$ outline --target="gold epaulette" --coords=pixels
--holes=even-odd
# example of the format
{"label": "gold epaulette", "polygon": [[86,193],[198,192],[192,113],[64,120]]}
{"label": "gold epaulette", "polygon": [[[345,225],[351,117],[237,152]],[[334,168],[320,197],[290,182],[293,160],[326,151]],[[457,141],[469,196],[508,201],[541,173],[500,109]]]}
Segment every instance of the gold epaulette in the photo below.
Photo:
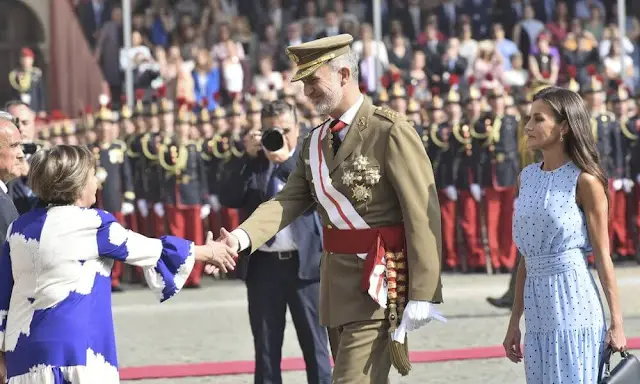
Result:
{"label": "gold epaulette", "polygon": [[118,145],[123,152],[127,152],[128,148],[127,143],[124,141],[120,139],[115,139],[112,143]]}
{"label": "gold epaulette", "polygon": [[133,201],[134,199],[135,201],[135,193],[132,191],[125,191],[123,195],[124,199]]}
{"label": "gold epaulette", "polygon": [[632,141],[636,141],[638,137],[637,134],[633,133],[633,131],[629,130],[628,125],[629,121],[633,121],[634,120],[626,119],[622,119],[620,122],[620,128],[623,135],[628,139]]}
{"label": "gold epaulette", "polygon": [[436,145],[436,146],[445,150],[449,148],[449,144],[441,140],[440,139],[437,134],[439,126],[437,124],[433,123],[430,127],[429,133],[430,139],[430,141]]}
{"label": "gold epaulette", "polygon": [[152,160],[158,160],[158,156],[153,154],[148,146],[149,142],[152,138],[151,134],[150,133],[146,133],[141,139],[141,148],[144,155],[147,159]]}
{"label": "gold epaulette", "polygon": [[131,158],[138,158],[140,155],[140,153],[136,153],[136,152],[132,150],[132,144],[135,139],[136,141],[137,135],[135,134],[131,134],[126,140],[127,148],[127,150],[126,154]]}
{"label": "gold epaulette", "polygon": [[374,111],[374,113],[387,119],[392,122],[394,122],[400,118],[398,117],[401,117],[399,113],[387,108],[383,107],[376,107]]}

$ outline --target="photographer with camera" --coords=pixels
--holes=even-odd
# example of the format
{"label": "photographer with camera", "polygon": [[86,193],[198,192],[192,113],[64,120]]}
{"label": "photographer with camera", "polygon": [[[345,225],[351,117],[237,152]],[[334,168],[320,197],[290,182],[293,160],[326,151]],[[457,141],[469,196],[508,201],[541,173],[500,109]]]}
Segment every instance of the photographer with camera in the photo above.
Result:
{"label": "photographer with camera", "polygon": [[[308,383],[330,383],[331,371],[326,328],[320,325],[318,315],[319,298],[320,260],[322,247],[320,222],[315,210],[309,210],[277,234],[251,256],[247,252],[241,254],[236,267],[237,276],[246,282],[249,314],[254,341],[256,366],[255,371],[255,383],[282,382],[280,365],[287,307],[289,308],[304,356]],[[251,130],[244,137],[245,155],[232,160],[226,165],[231,168],[222,182],[224,187],[220,189],[220,202],[223,206],[240,209],[243,219],[249,216],[263,202],[269,200],[280,191],[296,166],[297,152],[303,146],[298,144],[300,129],[295,107],[281,100],[265,103],[261,112],[261,130]]]}

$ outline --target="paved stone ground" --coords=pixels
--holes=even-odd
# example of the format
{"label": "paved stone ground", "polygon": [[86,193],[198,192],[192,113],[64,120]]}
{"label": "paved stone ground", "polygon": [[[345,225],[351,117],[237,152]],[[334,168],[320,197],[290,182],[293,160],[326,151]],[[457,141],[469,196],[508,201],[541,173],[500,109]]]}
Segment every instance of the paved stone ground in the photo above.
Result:
{"label": "paved stone ground", "polygon": [[[247,314],[245,288],[237,281],[208,281],[202,289],[183,291],[180,295],[161,305],[157,304],[149,291],[134,288],[114,296],[114,310],[120,365],[124,367],[131,366],[204,362],[216,362],[253,359],[252,340]],[[472,346],[493,346],[501,344],[508,320],[509,311],[495,309],[484,302],[486,296],[502,294],[506,287],[508,275],[445,275],[443,278],[445,301],[440,310],[450,319],[447,324],[431,324],[411,334],[410,346],[412,350],[435,350],[461,348]],[[452,362],[415,364],[412,373],[405,379],[393,374],[391,380],[392,384],[434,383],[524,383],[523,366],[512,364],[504,358]],[[637,293],[640,286],[640,267],[626,267],[618,268],[618,278],[621,289],[621,300],[625,318],[625,329],[628,337],[640,337],[640,297]],[[178,379],[144,380],[135,382],[141,384],[194,384],[198,383],[241,384],[253,382],[250,374]],[[289,318],[283,350],[284,357],[301,357],[294,330]],[[304,372],[288,372],[283,375],[284,383],[302,384],[306,382]]]}

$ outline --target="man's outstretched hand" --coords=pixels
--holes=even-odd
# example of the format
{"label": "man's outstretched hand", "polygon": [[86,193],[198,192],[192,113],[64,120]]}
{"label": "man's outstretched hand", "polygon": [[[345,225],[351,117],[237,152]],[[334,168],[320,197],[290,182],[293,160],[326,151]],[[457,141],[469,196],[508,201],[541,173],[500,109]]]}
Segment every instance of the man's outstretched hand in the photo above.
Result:
{"label": "man's outstretched hand", "polygon": [[[238,239],[224,228],[221,228],[220,233],[220,237],[215,241],[224,244],[228,247],[233,250],[238,250],[239,246],[239,242]],[[216,266],[211,264],[205,265],[205,273],[212,275],[217,273],[221,270]],[[226,270],[222,272],[227,272]]]}

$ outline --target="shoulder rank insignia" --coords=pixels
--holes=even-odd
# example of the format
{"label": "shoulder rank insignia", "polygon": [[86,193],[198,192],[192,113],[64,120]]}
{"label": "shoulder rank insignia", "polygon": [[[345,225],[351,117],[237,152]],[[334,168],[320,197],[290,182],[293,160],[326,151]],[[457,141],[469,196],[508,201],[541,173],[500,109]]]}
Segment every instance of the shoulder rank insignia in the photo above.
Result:
{"label": "shoulder rank insignia", "polygon": [[384,117],[392,122],[398,119],[399,115],[398,112],[382,107],[376,107],[374,113],[376,114]]}

